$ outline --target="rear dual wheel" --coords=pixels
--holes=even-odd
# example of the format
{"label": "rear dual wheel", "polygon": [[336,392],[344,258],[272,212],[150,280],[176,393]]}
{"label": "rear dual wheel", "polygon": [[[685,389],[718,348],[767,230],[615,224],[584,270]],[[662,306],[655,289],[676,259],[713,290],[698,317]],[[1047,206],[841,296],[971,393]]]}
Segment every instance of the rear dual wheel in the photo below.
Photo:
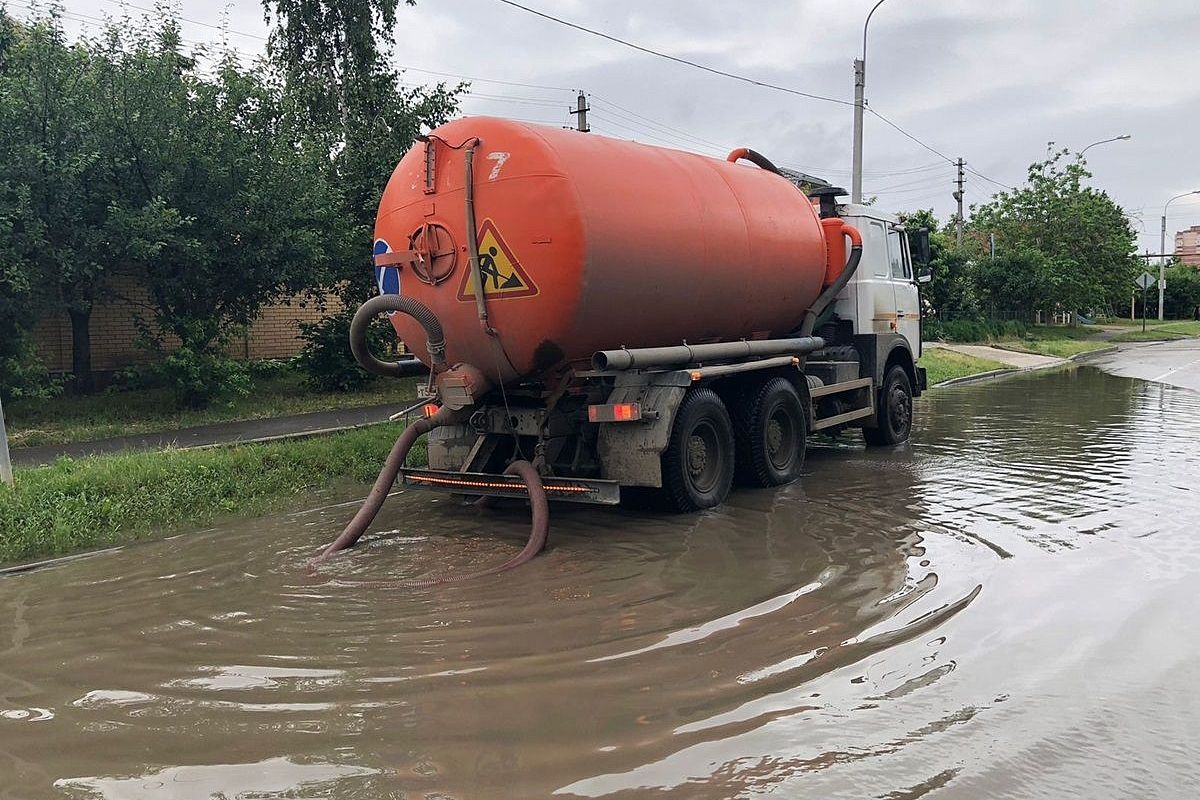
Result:
{"label": "rear dual wheel", "polygon": [[790,381],[781,376],[750,383],[732,415],[737,453],[736,477],[742,485],[765,487],[788,484],[799,478],[804,465],[806,450],[807,416],[798,392]]}

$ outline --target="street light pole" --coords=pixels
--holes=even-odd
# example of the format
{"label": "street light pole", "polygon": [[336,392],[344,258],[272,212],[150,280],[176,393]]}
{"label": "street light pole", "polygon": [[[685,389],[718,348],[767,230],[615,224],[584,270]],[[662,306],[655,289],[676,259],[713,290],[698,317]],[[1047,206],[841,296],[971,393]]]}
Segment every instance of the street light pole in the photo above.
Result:
{"label": "street light pole", "polygon": [[855,83],[854,104],[852,187],[851,201],[856,204],[862,202],[863,142],[863,128],[866,54],[867,48],[867,30],[872,15],[885,0],[878,0],[867,15],[863,28],[863,41],[861,58],[854,61],[854,79]]}
{"label": "street light pole", "polygon": [[1161,221],[1160,248],[1160,268],[1158,286],[1159,293],[1158,316],[1159,321],[1164,321],[1165,279],[1166,249],[1167,209],[1172,202],[1181,198],[1192,195],[1200,194],[1200,189],[1179,194],[1170,198],[1164,206]]}
{"label": "street light pole", "polygon": [[1082,157],[1086,151],[1092,147],[1103,144],[1118,141],[1124,141],[1132,139],[1131,135],[1125,134],[1126,135],[1121,135],[1111,138],[1091,143],[1077,153],[1077,157]]}

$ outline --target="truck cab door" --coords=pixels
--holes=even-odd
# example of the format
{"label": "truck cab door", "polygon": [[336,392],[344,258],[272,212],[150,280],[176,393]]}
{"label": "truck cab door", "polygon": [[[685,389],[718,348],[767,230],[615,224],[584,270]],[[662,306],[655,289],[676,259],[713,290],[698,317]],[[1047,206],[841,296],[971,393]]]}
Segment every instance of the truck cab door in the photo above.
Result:
{"label": "truck cab door", "polygon": [[884,223],[877,220],[863,219],[860,224],[860,231],[864,238],[863,257],[857,272],[859,321],[857,332],[862,333],[885,334],[897,332],[897,301],[891,273],[891,266],[888,248],[888,233]]}
{"label": "truck cab door", "polygon": [[907,245],[907,239],[898,231],[892,230],[887,233],[888,257],[895,299],[896,331],[905,337],[915,357],[919,357],[921,352],[920,309],[918,288],[914,276],[910,254]]}

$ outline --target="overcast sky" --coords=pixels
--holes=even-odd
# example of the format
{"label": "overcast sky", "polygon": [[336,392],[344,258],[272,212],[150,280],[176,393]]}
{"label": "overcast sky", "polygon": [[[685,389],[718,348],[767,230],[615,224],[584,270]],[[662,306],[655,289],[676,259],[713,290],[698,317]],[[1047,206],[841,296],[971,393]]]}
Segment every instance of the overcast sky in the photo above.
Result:
{"label": "overcast sky", "polygon": [[[866,93],[870,106],[935,149],[999,183],[1019,184],[1029,163],[1044,156],[1049,140],[1076,151],[1097,140],[1130,133],[1133,140],[1097,146],[1086,154],[1096,182],[1133,216],[1142,247],[1157,251],[1160,213],[1169,196],[1200,188],[1200,3],[1195,0],[938,0],[886,0],[871,20]],[[395,61],[409,67],[412,84],[440,80],[425,70],[540,87],[474,81],[462,111],[569,125],[574,87],[591,94],[593,132],[720,155],[735,146],[750,146],[778,162],[850,187],[852,108],[749,85],[645,54],[553,23],[495,0],[421,0],[415,8],[400,7]],[[861,46],[862,23],[874,0],[520,0],[523,4],[661,51],[775,84],[849,101],[853,95],[852,61]],[[943,219],[953,210],[953,166],[868,114],[865,133],[865,192],[891,211],[932,206]],[[260,3],[180,0],[182,17],[218,26],[227,7],[230,43],[247,52],[261,51],[266,28]],[[120,0],[63,0],[76,25],[88,17],[122,13]],[[1173,202],[1168,220],[1168,240],[1176,229],[1200,223],[1199,196]],[[967,202],[983,202],[997,187],[982,177],[968,173]],[[219,31],[184,21],[185,38],[213,42]],[[18,16],[31,0],[9,0]]]}

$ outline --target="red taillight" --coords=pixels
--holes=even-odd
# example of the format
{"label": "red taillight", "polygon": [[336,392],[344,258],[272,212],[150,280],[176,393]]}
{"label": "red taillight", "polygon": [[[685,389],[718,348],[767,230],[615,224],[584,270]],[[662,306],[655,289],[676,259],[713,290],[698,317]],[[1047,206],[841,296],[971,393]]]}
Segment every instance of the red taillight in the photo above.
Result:
{"label": "red taillight", "polygon": [[425,417],[427,418],[431,417],[439,411],[440,407],[436,404],[431,403],[423,406],[422,410]]}
{"label": "red taillight", "polygon": [[619,404],[593,405],[588,406],[588,418],[591,423],[636,421],[642,419],[641,405],[637,403],[617,403]]}

